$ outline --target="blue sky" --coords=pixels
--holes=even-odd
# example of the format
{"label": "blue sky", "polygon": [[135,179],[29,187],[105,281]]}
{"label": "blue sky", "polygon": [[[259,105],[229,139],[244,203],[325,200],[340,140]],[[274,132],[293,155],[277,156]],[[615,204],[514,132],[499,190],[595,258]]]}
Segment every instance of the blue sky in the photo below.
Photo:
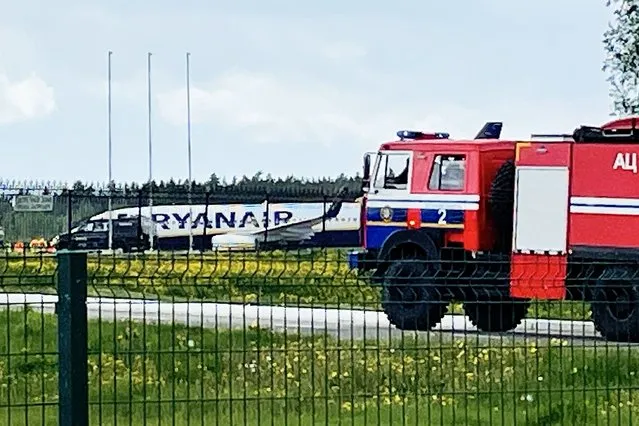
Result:
{"label": "blue sky", "polygon": [[396,1],[302,2],[296,1],[172,2],[160,0],[154,2],[35,0],[23,2],[3,2],[0,18],[0,138],[3,148],[1,178],[107,181],[107,50],[113,50],[113,177],[117,182],[148,179],[146,53],[152,52],[152,114],[153,174],[156,179],[187,177],[185,71],[185,52],[191,52],[193,177],[204,180],[213,172],[226,177],[254,174],[258,170],[277,176],[333,176],[360,171],[363,153],[394,137],[397,130],[406,128],[450,132],[452,137],[472,137],[486,120],[504,120],[504,137],[524,138],[535,132],[570,132],[580,124],[600,125],[610,118],[611,105],[602,65],[604,54],[601,39],[611,15],[603,0],[538,0],[534,2],[483,0],[448,2]]}

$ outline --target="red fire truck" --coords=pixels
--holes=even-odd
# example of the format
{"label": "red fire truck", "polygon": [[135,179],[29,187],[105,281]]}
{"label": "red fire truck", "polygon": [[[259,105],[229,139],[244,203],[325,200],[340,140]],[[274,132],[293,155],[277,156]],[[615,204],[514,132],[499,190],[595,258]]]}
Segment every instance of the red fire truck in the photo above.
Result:
{"label": "red fire truck", "polygon": [[639,341],[639,180],[637,158],[639,147],[637,116],[612,121],[600,127],[580,126],[571,134],[532,135],[528,141],[500,140],[502,122],[488,122],[474,139],[451,139],[449,133],[397,132],[399,139],[382,144],[377,152],[365,155],[361,226],[362,249],[349,254],[350,267],[371,271],[372,283],[381,287],[384,310],[390,322],[400,329],[429,330],[443,318],[451,301],[459,301],[473,324],[481,331],[505,331],[514,329],[526,316],[532,300],[582,300],[591,304],[592,319],[598,331],[608,340]]}

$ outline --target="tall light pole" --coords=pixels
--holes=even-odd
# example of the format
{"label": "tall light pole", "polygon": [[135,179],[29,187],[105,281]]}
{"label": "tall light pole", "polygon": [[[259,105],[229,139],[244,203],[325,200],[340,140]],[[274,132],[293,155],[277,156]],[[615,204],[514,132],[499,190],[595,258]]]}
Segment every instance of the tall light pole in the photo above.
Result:
{"label": "tall light pole", "polygon": [[[153,189],[152,184],[153,180],[152,167],[152,110],[151,81],[151,52],[148,52],[147,57],[147,95],[148,117],[148,158],[149,176],[148,180],[149,188],[149,212],[152,225],[153,223]],[[153,250],[153,241],[155,232],[155,228],[153,228],[150,244],[150,249]]]}
{"label": "tall light pole", "polygon": [[109,213],[108,232],[108,248],[110,252],[112,249],[113,232],[112,213],[112,91],[111,82],[112,78],[111,69],[111,61],[112,51],[108,51],[108,96],[107,106],[108,118],[108,183],[109,187],[108,191],[108,209]]}
{"label": "tall light pole", "polygon": [[193,247],[193,222],[192,199],[192,158],[191,135],[191,121],[190,98],[190,53],[186,52],[186,91],[187,113],[187,141],[188,163],[188,192],[189,214],[189,220],[190,224],[189,229],[189,253]]}

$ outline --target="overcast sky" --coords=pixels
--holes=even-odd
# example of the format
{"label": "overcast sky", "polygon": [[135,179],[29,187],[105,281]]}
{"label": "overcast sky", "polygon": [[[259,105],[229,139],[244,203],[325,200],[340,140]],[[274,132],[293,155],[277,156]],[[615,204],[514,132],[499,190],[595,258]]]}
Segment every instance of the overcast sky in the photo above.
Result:
{"label": "overcast sky", "polygon": [[153,174],[156,179],[187,177],[187,148],[185,80],[185,52],[191,52],[193,178],[204,180],[213,172],[221,176],[252,175],[258,170],[278,176],[331,176],[359,172],[363,153],[394,137],[397,130],[406,128],[450,132],[452,137],[472,137],[486,120],[504,120],[504,137],[526,137],[535,132],[570,132],[580,124],[598,125],[608,121],[611,107],[605,75],[601,70],[604,52],[601,40],[611,14],[603,0],[538,0],[530,3],[501,0],[466,0],[453,2],[329,0],[318,2],[283,1],[175,2],[160,0],[149,2],[72,0],[11,2],[0,0],[0,138],[2,149],[1,178],[107,181],[107,51],[113,50],[113,171],[116,182],[148,179],[146,53],[152,52],[152,111]]}

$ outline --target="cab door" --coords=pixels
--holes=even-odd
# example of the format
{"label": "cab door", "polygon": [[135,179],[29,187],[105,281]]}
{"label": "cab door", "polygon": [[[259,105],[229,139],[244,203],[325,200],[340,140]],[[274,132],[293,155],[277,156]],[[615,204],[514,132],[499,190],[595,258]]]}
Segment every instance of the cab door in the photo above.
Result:
{"label": "cab door", "polygon": [[378,199],[400,199],[407,196],[410,192],[413,173],[412,169],[413,155],[412,151],[380,151],[377,157],[373,173],[371,186],[369,200]]}
{"label": "cab door", "polygon": [[407,222],[407,211],[411,206],[410,201],[411,183],[413,172],[413,153],[409,151],[391,151],[380,151],[377,156],[371,179],[370,191],[368,191],[365,209],[365,247],[369,249],[377,249],[381,247],[386,239],[394,232],[406,228]]}

